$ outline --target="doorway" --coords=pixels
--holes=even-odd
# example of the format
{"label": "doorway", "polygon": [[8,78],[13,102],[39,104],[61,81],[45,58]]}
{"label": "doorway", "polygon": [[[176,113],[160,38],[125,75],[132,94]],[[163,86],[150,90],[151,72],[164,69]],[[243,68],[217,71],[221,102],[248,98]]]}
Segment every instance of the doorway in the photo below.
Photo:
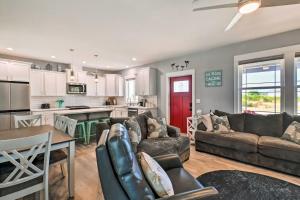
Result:
{"label": "doorway", "polygon": [[187,133],[187,118],[192,116],[193,106],[193,102],[192,81],[192,75],[186,75],[188,76],[170,77],[169,84],[170,82],[169,86],[170,96],[169,94],[170,102],[170,124],[174,126],[179,127],[183,133]]}

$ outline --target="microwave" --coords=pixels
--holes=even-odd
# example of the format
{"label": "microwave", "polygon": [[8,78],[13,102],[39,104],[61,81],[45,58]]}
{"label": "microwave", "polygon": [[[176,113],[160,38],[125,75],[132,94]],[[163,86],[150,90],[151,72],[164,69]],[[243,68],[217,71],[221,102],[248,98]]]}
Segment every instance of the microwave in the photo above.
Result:
{"label": "microwave", "polygon": [[67,83],[67,94],[86,94],[87,90],[86,84],[82,83]]}

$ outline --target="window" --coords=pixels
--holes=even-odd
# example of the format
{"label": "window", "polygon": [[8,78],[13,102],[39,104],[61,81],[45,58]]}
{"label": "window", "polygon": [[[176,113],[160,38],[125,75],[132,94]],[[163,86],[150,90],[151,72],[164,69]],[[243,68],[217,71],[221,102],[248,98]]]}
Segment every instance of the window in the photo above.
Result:
{"label": "window", "polygon": [[129,103],[134,103],[138,102],[138,97],[136,96],[135,89],[135,81],[136,83],[135,79],[127,79],[125,82],[125,87],[126,97],[126,101]]}
{"label": "window", "polygon": [[282,90],[281,87],[282,84],[281,73],[282,60],[272,60],[274,61],[261,62],[242,65],[239,66],[240,76],[241,81],[240,82],[241,89],[240,92],[240,108],[242,112],[253,112],[263,114],[280,113],[282,104],[281,97]]}
{"label": "window", "polygon": [[174,93],[183,92],[189,92],[189,81],[187,80],[183,81],[175,81],[174,84]]}
{"label": "window", "polygon": [[296,100],[297,105],[296,110],[297,108],[297,113],[299,116],[300,112],[300,60],[299,58],[295,60],[297,73],[296,75],[297,77],[296,85],[297,89],[297,102]]}

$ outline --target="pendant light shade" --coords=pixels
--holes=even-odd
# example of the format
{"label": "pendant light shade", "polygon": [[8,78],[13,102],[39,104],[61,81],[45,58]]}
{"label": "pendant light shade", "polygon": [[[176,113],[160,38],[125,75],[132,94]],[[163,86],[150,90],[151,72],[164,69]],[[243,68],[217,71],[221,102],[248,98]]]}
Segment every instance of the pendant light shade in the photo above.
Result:
{"label": "pendant light shade", "polygon": [[73,60],[74,62],[73,58],[74,56],[73,55],[74,49],[70,49],[72,60],[71,66],[70,77],[71,81],[74,81],[75,80],[75,76],[73,68]]}

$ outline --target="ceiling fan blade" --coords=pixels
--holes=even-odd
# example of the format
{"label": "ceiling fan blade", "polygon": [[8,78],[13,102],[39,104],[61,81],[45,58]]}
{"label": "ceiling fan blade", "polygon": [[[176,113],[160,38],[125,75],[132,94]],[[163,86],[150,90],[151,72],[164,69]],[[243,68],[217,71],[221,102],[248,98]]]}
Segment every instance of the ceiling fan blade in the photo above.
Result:
{"label": "ceiling fan blade", "polygon": [[280,6],[291,5],[296,4],[300,4],[300,0],[262,0],[261,3],[261,7],[269,7]]}
{"label": "ceiling fan blade", "polygon": [[231,21],[229,25],[226,27],[225,32],[229,31],[241,18],[243,15],[242,14],[238,12]]}
{"label": "ceiling fan blade", "polygon": [[211,10],[213,9],[228,8],[237,7],[238,5],[238,0],[208,0],[210,1],[202,0],[194,0],[193,3],[193,11]]}

